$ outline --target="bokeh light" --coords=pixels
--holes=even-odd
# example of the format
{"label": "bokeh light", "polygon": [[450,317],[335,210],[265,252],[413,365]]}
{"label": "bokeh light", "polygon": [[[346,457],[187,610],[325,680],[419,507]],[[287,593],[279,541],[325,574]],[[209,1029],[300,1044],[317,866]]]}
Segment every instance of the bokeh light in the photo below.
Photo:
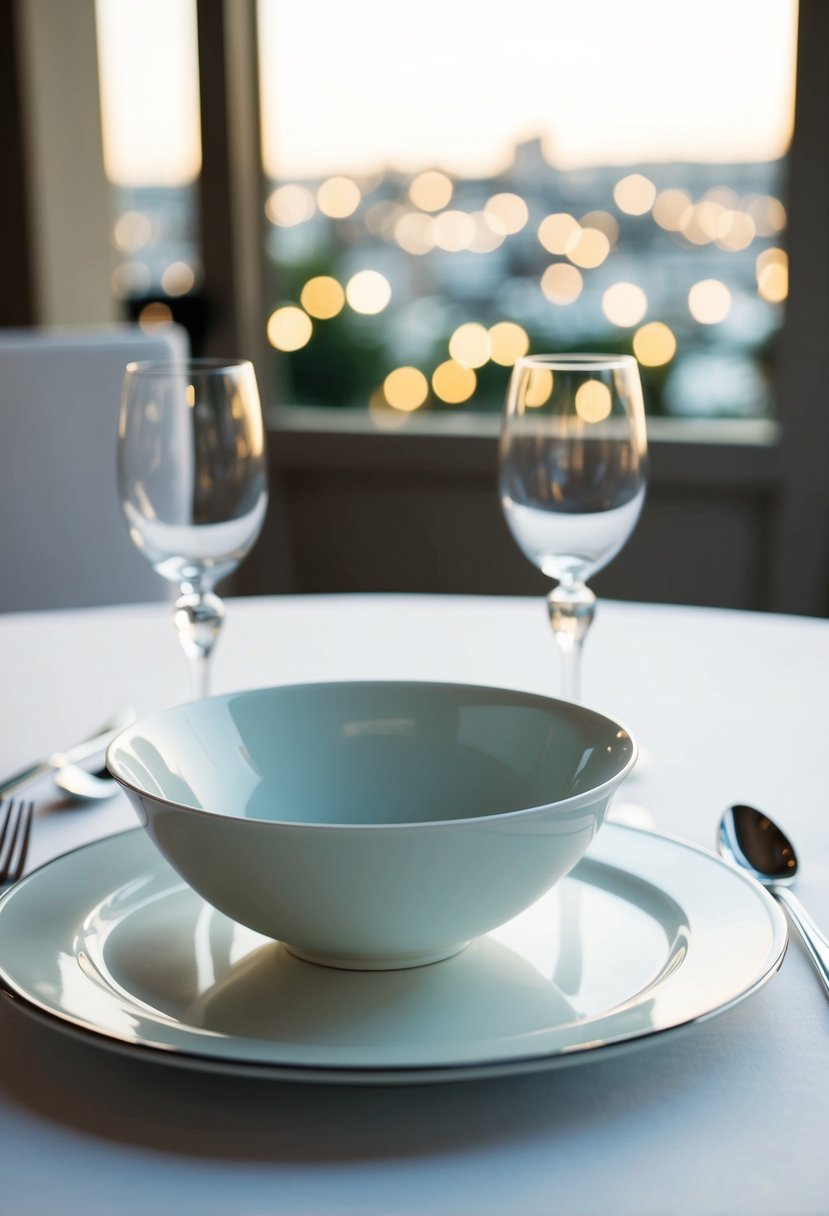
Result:
{"label": "bokeh light", "polygon": [[411,412],[402,411],[391,407],[385,397],[382,386],[373,392],[369,400],[368,411],[372,422],[379,429],[385,431],[395,431],[400,429],[406,424]]}
{"label": "bokeh light", "polygon": [[540,408],[549,400],[552,395],[554,384],[554,377],[551,369],[540,367],[527,369],[523,390],[523,403],[526,408]]}
{"label": "bokeh light", "polygon": [[394,238],[399,246],[406,252],[415,255],[423,255],[431,251],[435,247],[434,222],[431,216],[418,212],[406,212],[398,218],[394,226]]}
{"label": "bokeh light", "polygon": [[319,319],[329,319],[340,313],[345,303],[345,292],[341,284],[334,278],[330,276],[316,276],[305,283],[300,296],[300,302],[307,313],[312,317]]}
{"label": "bokeh light", "polygon": [[468,248],[473,252],[480,253],[487,253],[492,252],[500,246],[505,239],[505,235],[493,229],[486,212],[478,211],[472,213],[471,217],[475,224],[475,236]]}
{"label": "bokeh light", "polygon": [[576,244],[581,234],[581,225],[570,213],[555,213],[545,217],[539,226],[538,233],[538,238],[541,244],[548,252],[559,255],[566,255]]}
{"label": "bokeh light", "polygon": [[785,228],[787,220],[785,207],[781,201],[771,196],[764,195],[747,200],[746,209],[754,221],[758,235],[765,237],[775,235]]}
{"label": "bokeh light", "polygon": [[716,237],[716,243],[718,247],[731,252],[738,252],[748,248],[756,237],[756,225],[750,214],[741,210],[729,210],[724,212],[719,225]]}
{"label": "bokeh light", "polygon": [[519,231],[527,224],[529,217],[529,212],[526,202],[519,196],[511,192],[497,193],[489,198],[485,205],[484,210],[493,229],[505,235],[511,235]]}
{"label": "bokeh light", "polygon": [[614,200],[619,210],[631,215],[643,215],[651,209],[656,197],[656,188],[653,182],[642,174],[635,173],[626,176],[619,180],[614,187],[613,194]]}
{"label": "bokeh light", "polygon": [[138,316],[138,324],[143,330],[148,331],[172,323],[173,315],[169,305],[161,301],[153,301],[143,307]]}
{"label": "bokeh light", "polygon": [[665,365],[674,357],[677,347],[676,339],[672,331],[665,323],[657,321],[642,326],[633,337],[633,348],[636,358],[644,367],[657,367]]}
{"label": "bokeh light", "polygon": [[323,182],[317,190],[317,204],[321,212],[330,218],[339,219],[347,218],[356,211],[361,201],[361,191],[355,182],[349,178],[341,176],[334,176]]}
{"label": "bokeh light", "polygon": [[641,287],[628,282],[619,282],[608,288],[604,293],[602,299],[602,309],[609,322],[620,327],[631,327],[637,325],[645,316],[648,305],[647,296]]}
{"label": "bokeh light", "polygon": [[269,318],[267,324],[267,336],[270,343],[277,350],[288,352],[299,350],[307,344],[312,336],[313,328],[311,320],[303,310],[293,305],[287,305],[276,309]]}
{"label": "bokeh light", "polygon": [[417,175],[412,181],[409,188],[409,197],[412,203],[423,211],[432,212],[439,211],[448,206],[453,194],[453,185],[451,179],[445,174],[438,171],[428,170]]}
{"label": "bokeh light", "polygon": [[612,398],[610,390],[606,384],[594,379],[589,379],[580,385],[576,392],[574,401],[576,412],[581,419],[591,425],[605,420],[610,416],[612,409]]}
{"label": "bokeh light", "polygon": [[457,210],[447,210],[434,217],[433,224],[434,242],[436,246],[448,252],[458,252],[469,249],[476,237],[476,223],[470,214]]}
{"label": "bokeh light", "polygon": [[432,376],[432,388],[436,396],[442,401],[448,404],[460,404],[466,401],[474,394],[477,384],[477,376],[472,368],[461,365],[452,358],[440,364],[435,370]]}
{"label": "bokeh light", "polygon": [[192,289],[195,283],[195,273],[192,267],[184,261],[175,261],[167,266],[161,275],[161,287],[166,294],[172,297],[183,296]]}
{"label": "bokeh light", "polygon": [[758,255],[755,265],[758,293],[766,301],[772,303],[781,303],[788,297],[788,258],[786,252],[779,248],[769,248]]}
{"label": "bokeh light", "polygon": [[613,215],[606,211],[599,210],[589,212],[582,216],[580,222],[581,227],[596,229],[604,234],[611,245],[615,244],[619,237],[619,224]]}
{"label": "bokeh light", "polygon": [[716,324],[724,320],[731,308],[732,298],[729,288],[720,280],[708,279],[697,282],[691,287],[688,297],[688,307],[693,318],[700,324]]}
{"label": "bokeh light", "polygon": [[610,243],[606,235],[597,229],[585,228],[580,231],[577,241],[568,251],[567,256],[575,265],[587,269],[595,268],[603,263],[610,252]]}
{"label": "bokeh light", "polygon": [[508,321],[504,321],[495,324],[488,330],[491,358],[494,363],[503,366],[511,366],[529,350],[529,338],[524,328],[516,323]]}
{"label": "bokeh light", "polygon": [[150,217],[142,212],[133,210],[122,213],[115,223],[113,230],[113,244],[122,252],[135,252],[149,244],[153,236],[153,226]]}
{"label": "bokeh light", "polygon": [[652,211],[655,222],[666,231],[677,231],[681,230],[693,207],[691,196],[685,189],[670,188],[659,192],[654,202]]}
{"label": "bokeh light", "polygon": [[559,305],[568,305],[577,299],[583,290],[583,278],[579,270],[574,266],[564,263],[555,263],[546,269],[541,279],[541,289],[544,295],[551,303]]}
{"label": "bokeh light", "polygon": [[387,403],[394,409],[405,412],[412,412],[421,406],[427,398],[429,389],[428,381],[420,370],[412,366],[402,366],[389,373],[384,380],[383,391]]}
{"label": "bokeh light", "polygon": [[348,303],[355,312],[367,315],[375,315],[382,311],[389,303],[392,293],[391,285],[384,275],[376,271],[368,269],[357,272],[348,282],[345,290]]}
{"label": "bokeh light", "polygon": [[268,198],[265,207],[267,218],[276,226],[291,227],[306,221],[314,215],[316,208],[314,196],[310,190],[300,184],[290,183],[274,189]]}
{"label": "bokeh light", "polygon": [[458,363],[467,367],[476,368],[483,366],[490,359],[491,353],[490,337],[486,328],[480,324],[472,322],[463,324],[456,329],[450,338],[448,346],[450,356]]}

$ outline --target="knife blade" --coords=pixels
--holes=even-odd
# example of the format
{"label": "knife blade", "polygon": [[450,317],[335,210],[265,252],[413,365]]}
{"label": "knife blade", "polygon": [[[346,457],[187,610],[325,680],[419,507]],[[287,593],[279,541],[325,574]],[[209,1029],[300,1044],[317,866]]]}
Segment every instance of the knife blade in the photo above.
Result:
{"label": "knife blade", "polygon": [[74,745],[65,751],[59,751],[22,769],[0,782],[0,797],[5,797],[17,791],[43,775],[69,764],[78,763],[105,750],[113,739],[128,725],[135,720],[137,715],[129,708],[116,713],[90,737]]}

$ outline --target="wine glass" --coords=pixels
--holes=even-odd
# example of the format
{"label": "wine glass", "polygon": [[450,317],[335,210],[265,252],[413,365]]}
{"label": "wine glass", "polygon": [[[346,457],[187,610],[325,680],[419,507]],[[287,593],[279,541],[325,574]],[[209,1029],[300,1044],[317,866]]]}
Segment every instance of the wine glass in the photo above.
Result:
{"label": "wine glass", "polygon": [[133,362],[126,367],[119,422],[118,480],[121,505],[132,541],[160,575],[179,587],[173,617],[184,652],[190,660],[195,698],[208,695],[209,661],[223,622],[224,605],[213,589],[217,582],[232,572],[248,552],[263,526],[268,501],[265,432],[254,367],[246,360],[193,359],[169,362]]}
{"label": "wine glass", "polygon": [[581,648],[595,612],[595,595],[585,583],[622,548],[635,527],[643,505],[647,478],[646,424],[638,364],[632,356],[569,354],[528,356],[519,360],[513,369],[507,393],[499,449],[499,486],[502,508],[511,533],[526,557],[558,585],[548,595],[549,618],[562,656],[563,696],[574,701],[580,700]]}

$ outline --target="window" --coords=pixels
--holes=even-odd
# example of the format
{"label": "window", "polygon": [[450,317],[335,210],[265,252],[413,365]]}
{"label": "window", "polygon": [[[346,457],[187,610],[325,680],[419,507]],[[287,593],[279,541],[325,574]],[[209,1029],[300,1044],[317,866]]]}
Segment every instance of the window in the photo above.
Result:
{"label": "window", "polygon": [[111,237],[117,261],[113,275],[113,293],[125,303],[128,313],[147,327],[177,319],[186,324],[197,347],[203,323],[200,277],[197,183],[201,164],[196,15],[195,0],[143,0],[140,5],[128,0],[95,0],[105,169],[113,188],[115,220]]}
{"label": "window", "polygon": [[508,7],[423,0],[416,6],[360,0],[322,6],[293,0],[260,0],[258,10],[270,292],[267,327],[283,398],[299,404],[367,408],[381,426],[401,426],[416,412],[500,411],[509,367],[523,351],[632,350],[642,363],[650,412],[678,416],[762,417],[771,414],[770,364],[787,291],[785,175],[793,112],[796,7],[792,0],[767,0],[760,13],[754,0],[629,0],[594,0],[578,5],[557,0],[513,0]]}

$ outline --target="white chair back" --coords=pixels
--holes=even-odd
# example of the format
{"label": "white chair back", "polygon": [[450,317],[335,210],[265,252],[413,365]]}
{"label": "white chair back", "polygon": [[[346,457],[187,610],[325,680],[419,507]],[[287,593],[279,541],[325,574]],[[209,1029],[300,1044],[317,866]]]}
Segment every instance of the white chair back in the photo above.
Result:
{"label": "white chair back", "polygon": [[130,360],[186,358],[188,351],[187,333],[177,325],[146,333],[135,325],[85,330],[0,330],[0,612],[66,608],[168,599],[172,592],[136,550],[128,536],[118,501],[116,470],[118,416],[124,370]]}

